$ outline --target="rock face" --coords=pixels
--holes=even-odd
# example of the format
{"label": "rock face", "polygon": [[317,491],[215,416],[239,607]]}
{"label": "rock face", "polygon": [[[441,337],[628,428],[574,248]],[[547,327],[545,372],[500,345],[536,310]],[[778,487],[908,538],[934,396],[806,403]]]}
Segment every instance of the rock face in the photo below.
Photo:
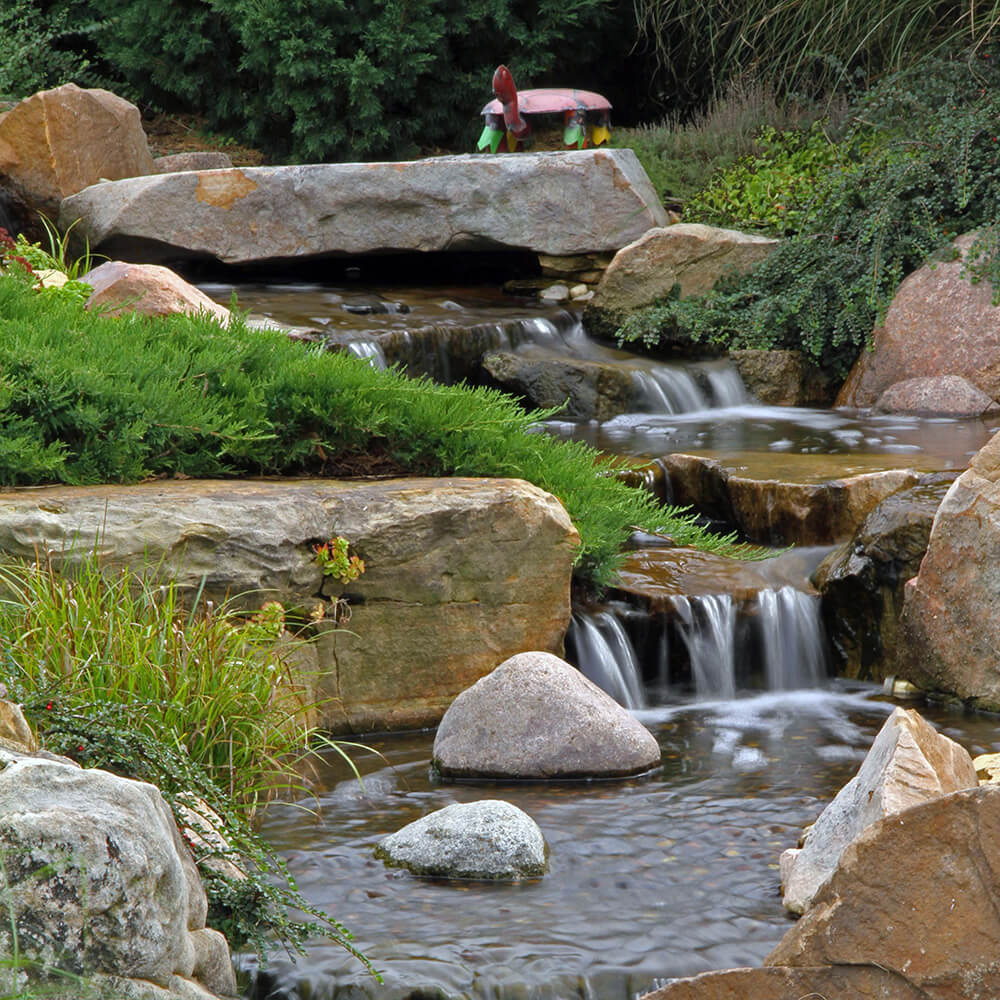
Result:
{"label": "rock face", "polygon": [[802,848],[788,850],[780,857],[784,906],[795,913],[807,912],[818,891],[837,868],[845,848],[866,828],[876,821],[928,800],[956,791],[977,786],[978,781],[971,757],[962,747],[940,734],[916,712],[896,708],[879,732],[857,775],[843,788],[809,829]]}
{"label": "rock face", "polygon": [[80,235],[102,252],[153,262],[187,255],[208,256],[227,263],[320,255],[407,251],[529,250],[550,255],[569,255],[618,249],[666,219],[657,197],[636,156],[629,149],[597,149],[533,154],[436,157],[408,163],[367,163],[263,167],[161,175],[96,186],[63,202],[61,224],[80,218]]}
{"label": "rock face", "polygon": [[455,696],[512,654],[531,648],[559,651],[570,619],[570,577],[578,536],[562,506],[550,495],[522,481],[454,478],[340,482],[327,480],[159,482],[130,487],[49,488],[0,494],[0,551],[32,559],[36,549],[55,552],[56,564],[95,550],[108,565],[128,564],[139,572],[159,572],[193,595],[204,582],[204,596],[218,602],[236,594],[247,608],[275,599],[305,610],[340,596],[344,588],[321,572],[312,547],[339,534],[367,564],[366,573],[350,585],[350,631],[328,622],[317,639],[321,680],[318,724],[339,732],[425,726],[436,723]]}
{"label": "rock face", "polygon": [[224,937],[204,929],[208,903],[192,859],[180,838],[169,809],[156,787],[103,772],[0,750],[0,846],[4,854],[3,895],[11,916],[0,929],[2,954],[11,955],[11,926],[15,927],[21,955],[71,973],[105,973],[173,987],[177,978],[190,979],[198,966],[211,967],[212,987],[233,996],[237,989]]}
{"label": "rock face", "polygon": [[802,352],[794,350],[769,350],[741,349],[730,351],[728,357],[737,370],[748,392],[762,404],[780,406],[828,406],[835,396],[835,389],[821,371],[809,362]]}
{"label": "rock face", "polygon": [[863,352],[837,397],[836,406],[872,407],[889,387],[912,378],[945,375],[963,376],[993,400],[1000,398],[1000,307],[992,305],[990,282],[972,283],[961,275],[964,259],[976,235],[968,233],[952,243],[959,257],[923,266],[902,282],[886,315],[885,326],[875,329],[873,350]]}
{"label": "rock face", "polygon": [[878,471],[854,472],[862,464],[853,458],[851,468],[842,472],[839,456],[792,455],[787,457],[763,456],[760,469],[751,465],[744,456],[721,460],[702,455],[677,453],[660,458],[669,478],[673,504],[691,507],[755,542],[776,545],[827,545],[851,535],[867,515],[887,496],[918,481],[920,475],[912,469],[878,469],[877,463],[871,463]]}
{"label": "rock face", "polygon": [[942,375],[908,379],[894,384],[884,391],[873,406],[879,412],[974,418],[990,414],[1000,409],[995,401],[966,379],[957,375]]}
{"label": "rock face", "polygon": [[934,517],[956,474],[939,473],[923,476],[917,485],[890,495],[867,516],[850,541],[829,556],[817,570],[813,581],[822,595],[823,618],[829,640],[840,661],[839,673],[852,678],[880,680],[895,670],[905,583],[917,574],[927,548]]}
{"label": "rock face", "polygon": [[130,264],[120,261],[107,261],[83,275],[81,280],[92,286],[93,292],[85,304],[88,309],[100,308],[111,315],[134,312],[155,316],[163,316],[175,313],[207,313],[226,325],[230,320],[230,311],[216,303],[198,289],[167,268],[162,266]]}
{"label": "rock face", "polygon": [[55,218],[62,199],[104,179],[114,180],[148,174],[153,170],[153,161],[141,123],[139,110],[132,104],[106,90],[80,88],[72,83],[57,88],[39,92],[18,104],[0,119],[0,175],[6,175],[17,192],[34,208]]}
{"label": "rock face", "polygon": [[158,174],[199,170],[231,169],[233,165],[231,158],[225,152],[211,151],[191,151],[156,157],[153,161],[153,172]]}
{"label": "rock face", "polygon": [[531,406],[541,408],[565,406],[560,415],[567,418],[603,421],[636,408],[636,390],[629,369],[611,363],[562,357],[533,351],[518,352],[491,352],[482,358],[483,367],[501,389],[521,397]]}
{"label": "rock face", "polygon": [[646,772],[660,763],[660,749],[654,737],[613,699],[566,662],[546,652],[530,652],[513,656],[456,698],[442,720],[434,742],[433,764],[442,776],[461,778],[559,779],[577,777],[621,777]]}
{"label": "rock face", "polygon": [[901,636],[896,666],[899,674],[924,689],[950,693],[989,709],[1000,709],[1000,568],[1000,437],[995,436],[974,457],[970,465],[948,491],[935,516],[928,547],[917,577],[907,583],[900,626]]}
{"label": "rock face", "polygon": [[774,239],[692,223],[680,223],[650,230],[620,249],[605,272],[584,315],[585,325],[593,335],[611,337],[628,314],[670,294],[674,286],[679,286],[681,296],[705,294],[726,273],[744,273],[770,254],[779,242]]}
{"label": "rock face", "polygon": [[1000,995],[1000,971],[995,958],[1000,935],[1000,895],[996,873],[1000,868],[1000,788],[985,786],[938,797],[871,825],[845,850],[836,873],[817,894],[810,909],[770,954],[766,964],[799,967],[838,965],[877,965],[937,1000],[988,1000]]}
{"label": "rock face", "polygon": [[502,800],[484,800],[471,803],[456,803],[423,817],[380,841],[374,853],[388,864],[405,868],[414,874],[459,879],[517,880],[542,876],[547,868],[546,845],[541,831],[531,817],[515,806]]}

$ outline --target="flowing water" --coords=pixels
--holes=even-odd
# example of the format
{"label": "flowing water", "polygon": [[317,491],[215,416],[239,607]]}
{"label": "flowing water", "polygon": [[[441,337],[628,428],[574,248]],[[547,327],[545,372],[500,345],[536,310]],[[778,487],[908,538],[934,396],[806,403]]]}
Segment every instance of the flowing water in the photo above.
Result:
{"label": "flowing water", "polygon": [[[439,784],[428,774],[432,732],[366,740],[376,752],[357,755],[364,782],[359,785],[333,757],[322,775],[316,816],[284,804],[267,809],[262,832],[278,848],[306,896],[344,921],[356,933],[356,942],[386,978],[379,988],[343,950],[317,941],[297,964],[278,957],[258,979],[255,1000],[329,1000],[336,998],[460,997],[630,1000],[662,979],[719,968],[759,964],[791,925],[779,901],[778,858],[854,772],[892,705],[859,685],[836,684],[829,690],[761,694],[737,700],[674,704],[637,713],[661,743],[664,767],[650,778],[620,782],[555,784]],[[503,798],[521,807],[539,823],[550,848],[550,871],[541,880],[513,885],[455,883],[417,878],[376,861],[372,851],[381,837],[439,807],[483,798]],[[942,730],[975,753],[1000,749],[996,718],[949,714],[921,708]]]}
{"label": "flowing water", "polygon": [[[665,978],[761,962],[790,926],[779,897],[778,858],[855,771],[892,705],[873,687],[827,679],[817,600],[805,580],[824,552],[817,549],[756,564],[751,588],[726,579],[712,564],[685,566],[692,587],[678,592],[674,572],[651,550],[637,558],[633,574],[652,596],[648,609],[623,599],[575,611],[566,650],[583,672],[639,716],[662,745],[663,768],[644,778],[617,782],[444,784],[429,773],[432,733],[367,738],[371,750],[355,754],[364,781],[358,783],[334,754],[320,771],[315,801],[269,806],[261,830],[284,858],[306,898],[344,921],[386,980],[381,988],[342,949],[317,941],[297,964],[278,957],[262,972],[244,955],[254,1000],[329,1000],[347,998],[590,998],[631,1000]],[[765,475],[809,477],[809,456],[835,456],[840,473],[906,464],[928,469],[962,468],[995,429],[983,421],[940,420],[757,406],[748,400],[738,376],[727,362],[666,364],[628,355],[590,340],[572,313],[511,300],[491,290],[260,285],[239,287],[241,306],[267,318],[320,331],[318,336],[377,365],[392,363],[445,380],[472,378],[453,355],[459,328],[481,348],[614,363],[628,370],[635,389],[635,412],[607,421],[548,421],[546,431],[626,456],[653,458],[677,451],[704,452]],[[489,797],[505,798],[537,820],[550,846],[550,871],[543,879],[512,885],[422,880],[376,862],[372,850],[381,837],[439,807]],[[1000,750],[997,719],[920,706],[927,716],[974,754]],[[205,289],[225,303],[232,286],[214,284]],[[821,462],[812,475],[830,475]]]}

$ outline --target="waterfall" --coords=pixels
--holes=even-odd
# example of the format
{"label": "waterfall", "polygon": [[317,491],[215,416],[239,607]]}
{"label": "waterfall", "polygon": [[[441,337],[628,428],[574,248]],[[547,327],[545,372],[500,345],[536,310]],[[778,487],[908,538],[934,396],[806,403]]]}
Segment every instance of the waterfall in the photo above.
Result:
{"label": "waterfall", "polygon": [[789,690],[820,686],[825,675],[825,660],[819,612],[819,599],[796,590],[788,585],[778,590],[763,590],[758,595],[759,615],[767,686],[769,690]]}
{"label": "waterfall", "polygon": [[738,406],[747,403],[748,399],[747,393],[741,377],[733,365],[727,362],[706,366],[705,371],[711,390],[713,406],[722,408]]}
{"label": "waterfall", "polygon": [[612,612],[604,611],[593,614],[574,614],[566,641],[575,649],[576,664],[582,673],[628,709],[637,709],[646,707],[639,664],[630,640],[617,617]]}
{"label": "waterfall", "polygon": [[[668,693],[673,685],[692,685],[698,700],[726,700],[736,698],[740,690],[762,686],[771,692],[821,687],[827,672],[818,597],[785,585],[779,589],[764,589],[743,603],[726,594],[670,597],[668,614],[648,617],[638,633],[645,672],[658,695]],[[567,637],[567,645],[583,673],[627,708],[644,708],[643,673],[640,657],[613,607],[596,612],[576,612]]]}
{"label": "waterfall", "polygon": [[632,380],[635,387],[638,406],[646,412],[673,414],[707,409],[710,404],[691,373],[684,369],[664,365],[650,368],[635,368],[632,373]]}
{"label": "waterfall", "polygon": [[678,596],[672,599],[678,618],[678,630],[689,654],[692,676],[698,698],[729,699],[736,695],[736,661],[735,638],[737,617],[735,603],[730,595],[709,595],[693,597]]}
{"label": "waterfall", "polygon": [[378,342],[371,338],[350,340],[346,345],[347,350],[352,354],[367,361],[374,367],[378,369],[384,369],[388,367],[385,355]]}

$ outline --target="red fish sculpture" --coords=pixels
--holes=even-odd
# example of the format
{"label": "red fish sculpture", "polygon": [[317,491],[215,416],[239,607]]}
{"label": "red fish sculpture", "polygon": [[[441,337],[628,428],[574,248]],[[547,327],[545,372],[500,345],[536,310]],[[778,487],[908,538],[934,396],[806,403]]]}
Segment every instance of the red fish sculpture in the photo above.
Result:
{"label": "red fish sculpture", "polygon": [[541,114],[562,114],[564,119],[563,143],[567,148],[583,148],[589,145],[599,146],[610,138],[610,102],[600,94],[572,88],[541,88],[518,92],[509,69],[502,64],[495,71],[492,82],[495,98],[481,110],[487,120],[477,146],[479,151],[489,148],[490,152],[507,151],[514,152],[530,138],[532,129],[528,117]]}

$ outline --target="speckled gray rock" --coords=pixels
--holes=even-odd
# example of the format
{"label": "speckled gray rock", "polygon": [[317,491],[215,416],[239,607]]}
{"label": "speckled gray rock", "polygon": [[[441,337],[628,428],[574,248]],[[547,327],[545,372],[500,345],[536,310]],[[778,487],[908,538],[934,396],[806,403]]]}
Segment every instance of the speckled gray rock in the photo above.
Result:
{"label": "speckled gray rock", "polygon": [[547,866],[545,841],[537,824],[519,808],[502,800],[484,800],[471,803],[456,803],[423,817],[381,840],[376,848],[375,854],[389,865],[404,867],[414,874],[463,879],[515,880],[543,876]]}
{"label": "speckled gray rock", "polygon": [[536,651],[516,654],[458,696],[446,712],[438,730],[433,749],[433,763],[441,775],[453,777],[505,777],[522,778],[619,777],[646,772],[660,763],[660,748],[652,734],[615,701],[568,663],[551,654]]}

